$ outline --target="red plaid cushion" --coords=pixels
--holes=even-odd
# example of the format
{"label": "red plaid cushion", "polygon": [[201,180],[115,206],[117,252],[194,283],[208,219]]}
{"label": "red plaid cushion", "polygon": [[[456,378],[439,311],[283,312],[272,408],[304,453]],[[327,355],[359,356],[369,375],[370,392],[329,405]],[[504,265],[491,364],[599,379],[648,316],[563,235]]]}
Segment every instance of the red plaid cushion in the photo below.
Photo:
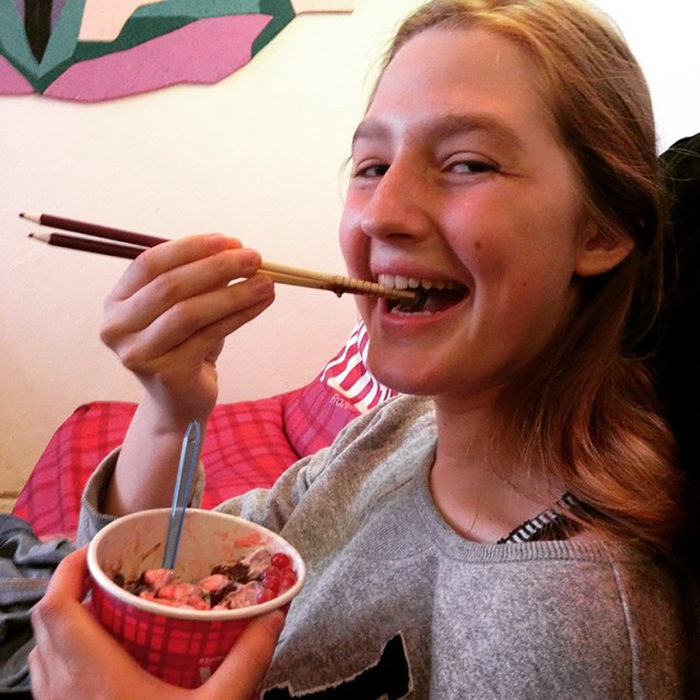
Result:
{"label": "red plaid cushion", "polygon": [[[81,495],[86,481],[98,463],[122,441],[135,410],[136,404],[117,402],[93,402],[79,407],[55,432],[20,494],[12,513],[29,522],[38,536],[45,537],[60,535],[73,536],[76,529]],[[214,411],[202,450],[202,458],[207,475],[202,507],[210,508],[225,499],[255,487],[269,487],[281,472],[298,458],[283,430],[283,395],[272,398],[217,406]]]}
{"label": "red plaid cushion", "polygon": [[29,522],[38,536],[66,535],[72,536],[76,529],[80,497],[87,478],[104,456],[121,442],[135,410],[135,404],[111,402],[87,404],[79,407],[56,431],[48,444],[20,494],[12,513]]}

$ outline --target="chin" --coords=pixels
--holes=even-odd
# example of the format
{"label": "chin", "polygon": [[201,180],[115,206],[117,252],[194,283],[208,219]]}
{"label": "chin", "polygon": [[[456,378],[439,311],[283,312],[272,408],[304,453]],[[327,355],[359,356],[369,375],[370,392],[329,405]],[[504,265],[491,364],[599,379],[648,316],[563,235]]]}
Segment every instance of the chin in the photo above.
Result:
{"label": "chin", "polygon": [[437,378],[425,373],[421,368],[412,362],[390,361],[372,362],[371,343],[368,363],[370,370],[376,379],[384,385],[400,393],[422,396],[431,396],[440,392],[439,382]]}

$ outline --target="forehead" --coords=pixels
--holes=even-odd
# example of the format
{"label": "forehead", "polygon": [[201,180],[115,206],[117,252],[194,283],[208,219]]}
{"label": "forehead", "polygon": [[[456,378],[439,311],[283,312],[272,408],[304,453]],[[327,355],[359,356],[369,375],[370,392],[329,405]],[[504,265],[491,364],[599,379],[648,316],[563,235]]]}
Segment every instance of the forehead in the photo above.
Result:
{"label": "forehead", "polygon": [[459,130],[467,130],[497,139],[502,144],[517,148],[526,145],[528,141],[555,135],[554,120],[539,88],[539,73],[529,54],[510,40],[481,28],[447,29],[432,28],[424,31],[408,40],[387,66],[378,84],[364,119],[356,134],[358,138],[379,136],[382,130],[422,125],[441,136]]}

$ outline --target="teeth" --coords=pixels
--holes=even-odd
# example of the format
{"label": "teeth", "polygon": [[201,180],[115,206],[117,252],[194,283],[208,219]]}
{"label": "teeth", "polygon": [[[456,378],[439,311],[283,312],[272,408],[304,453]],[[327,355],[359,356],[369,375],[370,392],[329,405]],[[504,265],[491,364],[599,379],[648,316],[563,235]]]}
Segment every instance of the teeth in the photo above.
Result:
{"label": "teeth", "polygon": [[393,289],[409,289],[423,288],[427,290],[434,288],[437,289],[453,289],[458,286],[456,283],[444,280],[435,280],[421,279],[399,275],[379,274],[378,281],[382,286]]}

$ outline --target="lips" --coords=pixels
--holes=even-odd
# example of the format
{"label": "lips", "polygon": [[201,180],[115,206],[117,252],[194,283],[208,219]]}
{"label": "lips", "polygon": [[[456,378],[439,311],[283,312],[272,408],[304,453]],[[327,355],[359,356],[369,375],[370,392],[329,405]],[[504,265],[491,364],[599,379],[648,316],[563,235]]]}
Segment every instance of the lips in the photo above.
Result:
{"label": "lips", "polygon": [[387,307],[389,312],[397,314],[434,314],[445,310],[459,303],[469,295],[469,289],[464,285],[455,281],[408,277],[401,275],[379,274],[378,279],[379,283],[386,287],[394,289],[409,289],[418,291],[415,300],[387,301]]}

